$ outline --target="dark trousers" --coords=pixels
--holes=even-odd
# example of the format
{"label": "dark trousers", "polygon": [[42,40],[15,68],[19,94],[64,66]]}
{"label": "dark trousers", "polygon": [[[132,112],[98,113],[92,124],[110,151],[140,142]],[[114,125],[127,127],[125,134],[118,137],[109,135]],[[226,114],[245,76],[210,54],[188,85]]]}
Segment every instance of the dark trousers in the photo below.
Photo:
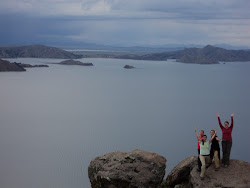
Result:
{"label": "dark trousers", "polygon": [[223,164],[228,165],[229,165],[230,155],[232,145],[232,141],[225,141],[227,140],[223,141],[225,140],[222,141],[222,146],[223,158],[222,160]]}
{"label": "dark trousers", "polygon": [[200,149],[198,149],[198,169],[201,170],[201,166],[202,166],[200,158]]}

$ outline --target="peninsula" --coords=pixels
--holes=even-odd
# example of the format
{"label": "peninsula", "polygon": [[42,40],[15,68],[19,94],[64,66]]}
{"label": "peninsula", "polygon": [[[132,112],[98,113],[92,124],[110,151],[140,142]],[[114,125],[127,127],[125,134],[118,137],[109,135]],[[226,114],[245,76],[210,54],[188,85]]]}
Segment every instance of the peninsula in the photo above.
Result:
{"label": "peninsula", "polygon": [[17,63],[10,63],[9,61],[0,59],[0,72],[6,72],[13,71],[17,72],[26,71],[24,68]]}

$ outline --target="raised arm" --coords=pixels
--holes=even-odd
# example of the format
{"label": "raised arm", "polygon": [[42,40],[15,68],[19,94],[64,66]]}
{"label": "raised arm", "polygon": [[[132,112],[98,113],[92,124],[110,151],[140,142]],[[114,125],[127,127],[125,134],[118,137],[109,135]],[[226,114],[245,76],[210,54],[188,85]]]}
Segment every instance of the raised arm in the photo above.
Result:
{"label": "raised arm", "polygon": [[225,128],[223,127],[218,113],[216,113],[216,115],[218,118],[219,125],[221,129]]}
{"label": "raised arm", "polygon": [[217,131],[216,129],[214,134],[209,141],[210,144],[216,135]]}
{"label": "raised arm", "polygon": [[199,137],[197,133],[196,126],[195,128],[195,132],[198,142],[199,140],[200,142]]}
{"label": "raised arm", "polygon": [[231,115],[231,124],[230,128],[233,129],[234,122],[233,121],[233,116],[236,114],[234,113],[232,114]]}

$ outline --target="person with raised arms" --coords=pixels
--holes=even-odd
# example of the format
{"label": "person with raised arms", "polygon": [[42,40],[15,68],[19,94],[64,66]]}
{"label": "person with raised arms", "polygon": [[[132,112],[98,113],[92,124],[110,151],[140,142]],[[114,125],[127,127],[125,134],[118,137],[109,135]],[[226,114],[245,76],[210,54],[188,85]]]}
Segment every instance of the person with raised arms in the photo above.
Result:
{"label": "person with raised arms", "polygon": [[[207,141],[207,136],[205,135],[203,135],[203,137],[200,141],[199,139],[200,149],[200,157],[199,155],[201,162],[202,166],[201,167],[201,171],[200,176],[201,180],[204,180],[204,177],[206,168],[206,164],[209,164],[210,166],[211,161],[210,157],[210,153],[209,144],[211,143],[215,136],[217,131],[215,129],[215,133],[209,141]],[[198,136],[197,134],[196,132],[196,136]]]}
{"label": "person with raised arms", "polygon": [[197,139],[198,145],[197,143],[198,155],[198,167],[197,171],[199,171],[200,173],[201,169],[201,162],[199,157],[200,153],[200,145],[199,141],[202,140],[204,134],[204,130],[200,130],[199,135],[198,136],[197,131],[195,127],[195,132]]}
{"label": "person with raised arms", "polygon": [[218,118],[219,125],[222,131],[222,147],[223,157],[222,162],[224,165],[224,167],[227,167],[230,163],[230,156],[232,144],[232,132],[234,124],[233,117],[236,114],[231,114],[231,124],[229,128],[229,122],[227,121],[224,122],[224,126],[222,125],[219,114],[217,112],[216,115]]}

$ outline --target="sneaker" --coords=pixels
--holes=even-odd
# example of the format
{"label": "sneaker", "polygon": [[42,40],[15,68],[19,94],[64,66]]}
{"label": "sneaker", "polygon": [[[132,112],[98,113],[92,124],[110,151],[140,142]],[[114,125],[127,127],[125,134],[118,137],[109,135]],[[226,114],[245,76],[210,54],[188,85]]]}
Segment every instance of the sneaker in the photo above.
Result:
{"label": "sneaker", "polygon": [[218,171],[219,168],[215,168],[215,171]]}
{"label": "sneaker", "polygon": [[200,177],[201,180],[204,180],[204,177]]}
{"label": "sneaker", "polygon": [[224,165],[225,168],[229,167],[227,166],[229,165]]}

